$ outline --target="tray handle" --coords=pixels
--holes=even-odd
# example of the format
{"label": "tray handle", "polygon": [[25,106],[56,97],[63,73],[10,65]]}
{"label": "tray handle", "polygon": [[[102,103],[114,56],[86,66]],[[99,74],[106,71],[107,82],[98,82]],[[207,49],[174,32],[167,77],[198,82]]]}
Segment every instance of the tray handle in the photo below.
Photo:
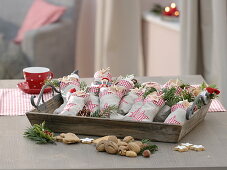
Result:
{"label": "tray handle", "polygon": [[60,93],[60,91],[56,89],[53,85],[49,84],[47,84],[43,86],[39,94],[37,102],[35,104],[35,100],[33,100],[37,97],[33,95],[32,97],[31,95],[31,104],[38,110],[40,110],[39,106],[40,104],[41,99],[42,101],[42,103],[45,104],[44,98],[43,97],[44,91],[47,87],[51,87],[52,89],[52,96],[54,96],[54,92],[59,93]]}
{"label": "tray handle", "polygon": [[192,107],[191,105],[188,109],[187,107],[186,114],[186,119],[188,120],[193,116],[195,107],[197,106],[195,105],[199,102],[198,101],[202,100],[203,104],[205,105],[209,103],[210,99],[209,97],[208,99],[209,93],[205,91],[204,91],[200,93],[201,94],[197,96],[194,101],[192,105]]}

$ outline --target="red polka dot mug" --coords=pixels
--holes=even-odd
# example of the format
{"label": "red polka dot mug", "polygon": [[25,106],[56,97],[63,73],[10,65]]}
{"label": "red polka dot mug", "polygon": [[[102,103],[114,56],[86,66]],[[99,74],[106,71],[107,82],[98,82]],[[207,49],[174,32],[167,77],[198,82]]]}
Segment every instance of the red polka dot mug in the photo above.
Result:
{"label": "red polka dot mug", "polygon": [[27,82],[30,89],[41,89],[44,84],[46,80],[48,80],[52,79],[54,75],[53,72],[51,72],[49,68],[43,67],[28,67],[23,69],[23,74],[26,81]]}

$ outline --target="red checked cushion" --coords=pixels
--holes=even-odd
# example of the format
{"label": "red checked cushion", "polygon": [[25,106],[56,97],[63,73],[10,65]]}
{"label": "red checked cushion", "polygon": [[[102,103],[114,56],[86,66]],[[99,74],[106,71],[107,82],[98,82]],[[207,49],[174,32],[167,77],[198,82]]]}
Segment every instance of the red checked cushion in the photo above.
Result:
{"label": "red checked cushion", "polygon": [[18,32],[16,37],[14,40],[14,42],[19,43],[24,39],[24,36],[26,32],[30,30],[34,30],[39,28],[43,26],[57,21],[63,14],[66,9],[63,7],[58,6],[54,5],[48,3],[43,0],[35,0],[28,12],[26,17],[21,28]]}

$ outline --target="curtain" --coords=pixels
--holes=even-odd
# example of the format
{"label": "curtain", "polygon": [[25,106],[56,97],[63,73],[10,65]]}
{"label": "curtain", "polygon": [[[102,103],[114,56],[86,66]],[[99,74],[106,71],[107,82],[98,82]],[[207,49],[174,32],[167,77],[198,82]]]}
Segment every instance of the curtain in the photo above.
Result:
{"label": "curtain", "polygon": [[96,1],[94,0],[82,0],[81,3],[81,8],[79,12],[79,18],[77,26],[76,41],[76,50],[75,55],[76,53],[75,60],[75,69],[78,69],[80,77],[92,77],[94,73],[94,60],[95,46],[95,42],[94,44],[95,39],[96,9]]}
{"label": "curtain", "polygon": [[182,74],[202,74],[208,83],[213,83],[217,84],[221,91],[220,97],[226,108],[227,106],[227,90],[226,86],[227,82],[227,20],[227,1],[225,0],[182,0],[181,21],[181,58]]}
{"label": "curtain", "polygon": [[141,48],[141,19],[140,4],[139,0],[96,0],[92,1],[88,0],[84,0],[80,16],[79,29],[77,34],[76,61],[76,67],[80,70],[81,76],[91,77],[95,71],[103,68],[110,67],[111,69],[111,73],[115,76],[130,74],[134,74],[138,76],[143,75],[143,60]]}

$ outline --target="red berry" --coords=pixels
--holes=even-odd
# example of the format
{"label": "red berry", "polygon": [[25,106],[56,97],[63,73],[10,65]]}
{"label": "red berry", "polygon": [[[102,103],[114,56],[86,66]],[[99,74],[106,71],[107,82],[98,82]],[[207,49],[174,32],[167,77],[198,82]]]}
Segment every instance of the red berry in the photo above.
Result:
{"label": "red berry", "polygon": [[75,90],[77,89],[73,88],[68,91],[71,93],[73,93],[77,91]]}

